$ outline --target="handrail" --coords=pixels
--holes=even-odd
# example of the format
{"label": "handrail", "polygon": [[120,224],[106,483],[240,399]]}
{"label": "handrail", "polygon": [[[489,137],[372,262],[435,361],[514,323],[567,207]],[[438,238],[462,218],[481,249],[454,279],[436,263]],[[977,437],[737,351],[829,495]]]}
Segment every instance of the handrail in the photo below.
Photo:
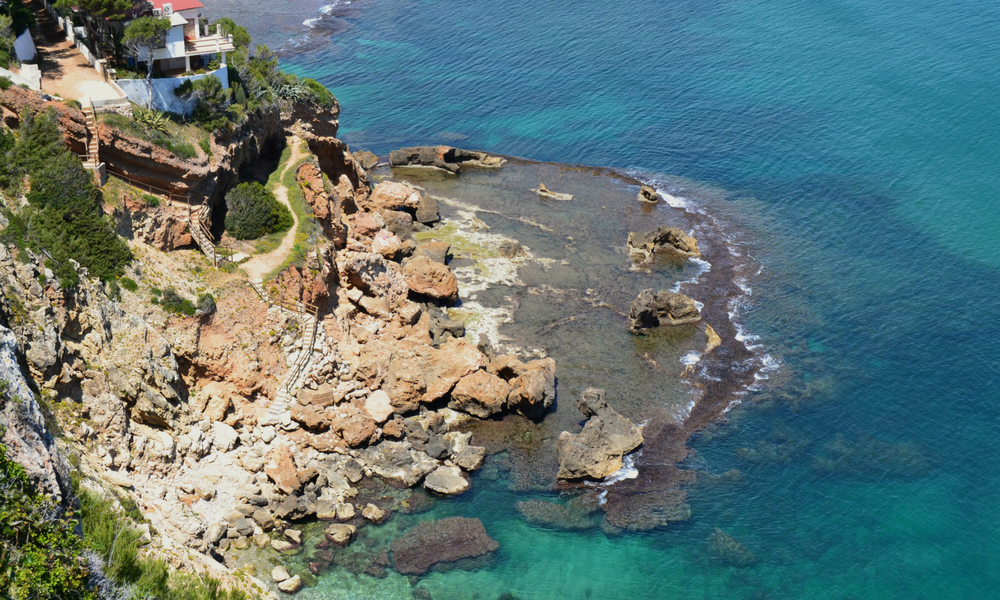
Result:
{"label": "handrail", "polygon": [[106,166],[109,173],[113,174],[117,177],[125,180],[129,185],[140,189],[147,188],[150,193],[168,197],[167,198],[169,202],[178,202],[188,205],[189,209],[193,205],[200,206],[200,203],[192,203],[190,196],[177,193],[142,182],[137,181],[130,177],[124,173],[108,164]]}
{"label": "handrail", "polygon": [[318,307],[302,301],[297,307],[285,301],[271,299],[264,290],[251,280],[247,279],[249,285],[265,303],[278,306],[303,315],[309,314],[314,318],[308,344],[303,344],[303,351],[294,364],[282,387],[290,394],[293,392],[295,382],[302,373],[311,357],[313,351],[318,329]]}

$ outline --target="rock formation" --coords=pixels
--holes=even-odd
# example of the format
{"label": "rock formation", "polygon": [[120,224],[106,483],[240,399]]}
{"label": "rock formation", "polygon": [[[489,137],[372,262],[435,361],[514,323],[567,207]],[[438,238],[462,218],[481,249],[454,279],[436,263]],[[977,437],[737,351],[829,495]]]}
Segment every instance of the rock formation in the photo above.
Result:
{"label": "rock formation", "polygon": [[506,163],[505,159],[481,152],[459,149],[448,146],[424,146],[422,147],[411,147],[392,151],[390,155],[390,165],[394,167],[416,166],[435,167],[453,173],[458,173],[463,165],[474,166],[484,168],[500,168]]}
{"label": "rock formation", "polygon": [[602,479],[622,469],[624,455],[637,448],[643,441],[642,430],[623,417],[607,404],[604,390],[589,387],[577,401],[577,406],[588,419],[580,434],[561,432],[557,445],[559,464],[558,478],[564,480],[588,478]]}
{"label": "rock formation", "polygon": [[630,254],[641,256],[642,261],[648,259],[652,254],[665,251],[669,251],[684,257],[700,257],[696,239],[678,228],[660,226],[655,231],[637,232],[629,233],[627,244]]}
{"label": "rock formation", "polygon": [[638,196],[638,201],[654,204],[660,202],[662,199],[655,189],[650,186],[643,185]]}
{"label": "rock formation", "polygon": [[631,306],[629,316],[631,330],[636,331],[664,326],[695,323],[701,320],[700,310],[694,300],[684,295],[664,290],[654,292],[651,288],[641,291]]}

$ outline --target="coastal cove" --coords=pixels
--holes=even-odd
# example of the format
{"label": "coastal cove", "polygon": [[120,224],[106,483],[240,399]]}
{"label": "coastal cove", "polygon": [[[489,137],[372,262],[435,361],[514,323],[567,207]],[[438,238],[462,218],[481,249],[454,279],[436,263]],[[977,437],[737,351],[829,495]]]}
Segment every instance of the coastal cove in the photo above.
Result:
{"label": "coastal cove", "polygon": [[[996,587],[1000,536],[991,510],[1000,500],[1000,476],[992,459],[997,446],[998,263],[997,158],[987,141],[998,136],[989,98],[998,97],[997,6],[981,2],[892,2],[824,8],[803,2],[638,3],[626,6],[511,3],[476,5],[388,0],[331,6],[325,13],[274,15],[255,3],[251,34],[293,30],[308,42],[283,47],[283,66],[329,85],[343,105],[341,136],[351,147],[383,154],[406,145],[443,143],[544,160],[613,167],[687,201],[717,223],[760,267],[738,282],[752,290],[743,307],[747,340],[782,365],[719,424],[699,433],[683,466],[699,474],[688,495],[692,519],[654,532],[607,537],[602,531],[560,532],[527,524],[515,508],[536,492],[512,491],[510,476],[475,477],[469,495],[439,502],[428,516],[478,516],[501,547],[491,565],[428,575],[420,584],[435,598],[529,598],[816,597],[968,597]],[[588,339],[577,323],[554,329],[547,344],[538,330],[567,314],[543,314],[541,298],[528,296],[500,332],[522,344],[546,347],[551,354]],[[382,580],[340,572],[321,579],[311,593],[323,598],[408,597],[410,584],[394,574]],[[754,565],[736,567],[708,550],[717,527],[755,554]],[[476,213],[494,232],[521,239],[531,229],[498,217]],[[560,365],[560,404],[571,405],[575,393],[570,363]],[[648,377],[617,403],[651,399]],[[604,219],[596,211],[577,217],[582,231],[598,229]],[[596,243],[589,255],[609,256],[613,249]],[[743,475],[730,483],[720,476],[735,469]]]}

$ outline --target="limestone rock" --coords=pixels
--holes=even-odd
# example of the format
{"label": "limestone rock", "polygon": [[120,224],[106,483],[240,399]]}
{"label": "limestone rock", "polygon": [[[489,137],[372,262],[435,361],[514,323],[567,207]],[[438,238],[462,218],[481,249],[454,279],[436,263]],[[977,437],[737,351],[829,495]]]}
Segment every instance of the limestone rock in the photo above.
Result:
{"label": "limestone rock", "polygon": [[555,400],[556,395],[555,384],[555,361],[550,358],[544,358],[531,361],[525,365],[522,374],[515,380],[511,382],[512,388],[507,402],[510,408],[529,418],[536,419],[542,416]]}
{"label": "limestone rock", "polygon": [[508,397],[511,391],[511,386],[501,378],[491,374],[486,371],[480,370],[461,379],[452,391],[451,395],[452,399],[448,406],[453,409],[481,418],[487,418],[502,412],[506,407]]}
{"label": "limestone rock", "polygon": [[479,557],[492,553],[499,548],[499,544],[488,535],[479,519],[460,517],[452,517],[432,522],[424,522],[408,530],[391,544],[393,562],[396,570],[402,574],[424,574],[434,565],[441,563],[452,563],[463,559]]}
{"label": "limestone rock", "polygon": [[638,196],[638,200],[641,202],[654,203],[652,204],[658,203],[662,199],[655,189],[649,186],[643,185]]}
{"label": "limestone rock", "polygon": [[630,252],[641,254],[645,258],[656,252],[667,251],[686,257],[697,257],[701,255],[697,245],[697,240],[680,229],[662,226],[653,231],[629,233],[627,244]]}
{"label": "limestone rock", "polygon": [[377,297],[384,297],[390,304],[394,304],[400,299],[405,299],[409,290],[407,282],[402,273],[399,266],[376,253],[355,253],[346,259],[343,264],[343,269],[350,284],[368,294]]}
{"label": "limestone rock", "polygon": [[299,575],[297,575],[277,584],[278,589],[284,593],[291,594],[298,592],[303,587],[303,583]]}
{"label": "limestone rock", "polygon": [[467,471],[473,471],[481,467],[484,460],[486,451],[484,447],[470,445],[455,454],[453,460],[456,465]]}
{"label": "limestone rock", "polygon": [[228,452],[234,448],[239,438],[238,433],[230,426],[223,422],[216,422],[212,424],[214,435],[213,447],[220,452]]}
{"label": "limestone rock", "polygon": [[684,295],[664,290],[655,292],[651,289],[644,289],[632,304],[629,316],[631,323],[630,327],[634,331],[662,326],[694,323],[701,320],[701,315],[698,307],[694,300]]}
{"label": "limestone rock", "polygon": [[422,256],[426,256],[435,263],[446,264],[448,255],[451,248],[451,244],[443,241],[432,240],[419,243],[414,253],[413,257]]}
{"label": "limestone rock", "polygon": [[425,196],[421,198],[418,208],[415,213],[415,220],[424,224],[431,224],[440,220],[439,206],[437,200],[429,196]]}
{"label": "limestone rock", "polygon": [[386,422],[394,413],[394,409],[389,396],[384,390],[375,390],[365,401],[364,407],[367,414],[377,423],[381,424]]}
{"label": "limestone rock", "polygon": [[327,540],[339,547],[345,547],[351,542],[356,531],[356,526],[339,523],[329,525],[325,531],[325,536]]}
{"label": "limestone rock", "polygon": [[624,455],[638,447],[643,441],[641,429],[623,417],[608,405],[603,390],[590,388],[583,393],[577,404],[582,413],[589,418],[580,434],[571,434],[565,431],[560,434],[557,445],[560,468],[557,475],[558,479],[578,479],[583,478],[602,479],[622,469]]}
{"label": "limestone rock", "polygon": [[291,577],[287,570],[284,566],[279,565],[273,568],[270,573],[272,580],[276,583],[280,583],[287,580],[291,578]]}
{"label": "limestone rock", "polygon": [[456,277],[448,266],[434,261],[424,255],[412,257],[403,267],[403,275],[408,288],[413,292],[439,300],[453,302],[458,299],[458,283]]}
{"label": "limestone rock", "polygon": [[425,402],[431,402],[449,393],[452,389],[463,377],[484,367],[486,362],[484,357],[470,340],[464,338],[453,338],[446,341],[439,350],[428,347],[422,348],[423,361],[421,366],[427,387]]}
{"label": "limestone rock", "polygon": [[449,467],[443,466],[438,468],[427,476],[424,482],[424,487],[434,492],[445,495],[455,495],[460,494],[469,488],[469,481],[462,476],[461,468],[455,467]]}
{"label": "limestone rock", "polygon": [[298,476],[298,471],[290,450],[285,446],[280,446],[270,453],[268,462],[265,466],[265,472],[285,494],[293,494],[298,490],[301,485]]}
{"label": "limestone rock", "polygon": [[371,250],[387,259],[391,259],[395,258],[400,254],[402,247],[402,243],[399,237],[388,230],[384,229],[376,233],[372,242]]}
{"label": "limestone rock", "polygon": [[378,476],[399,482],[409,487],[417,484],[429,473],[438,467],[438,463],[429,457],[426,453],[414,450],[409,442],[384,441],[374,447],[370,447],[363,451],[362,455],[365,461]]}
{"label": "limestone rock", "polygon": [[362,517],[368,521],[378,524],[385,520],[387,516],[387,512],[373,504],[368,503],[362,511]]}
{"label": "limestone rock", "polygon": [[404,184],[393,181],[384,181],[376,185],[370,196],[369,201],[379,209],[402,210],[408,209],[413,210],[417,209],[420,204],[421,195],[415,190]]}

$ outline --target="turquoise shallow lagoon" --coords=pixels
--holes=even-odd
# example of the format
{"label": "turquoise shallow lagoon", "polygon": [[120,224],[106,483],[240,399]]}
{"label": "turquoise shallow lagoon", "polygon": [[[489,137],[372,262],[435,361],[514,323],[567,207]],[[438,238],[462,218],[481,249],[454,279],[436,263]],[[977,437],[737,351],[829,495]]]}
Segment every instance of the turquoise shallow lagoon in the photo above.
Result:
{"label": "turquoise shallow lagoon", "polygon": [[[571,533],[534,528],[521,520],[513,504],[524,497],[497,481],[475,480],[471,496],[440,503],[432,515],[477,515],[502,548],[488,568],[432,574],[419,583],[435,598],[647,598],[990,598],[1000,589],[1000,302],[1000,4],[981,0],[776,0],[640,0],[628,3],[541,1],[356,0],[328,7],[302,2],[300,15],[262,3],[239,3],[253,35],[285,43],[283,65],[330,85],[342,104],[341,135],[352,147],[383,153],[408,144],[445,143],[543,160],[620,168],[666,185],[674,174],[726,191],[701,198],[699,208],[721,220],[762,266],[743,314],[746,327],[782,366],[720,424],[697,435],[685,467],[714,475],[738,468],[740,481],[696,486],[689,491],[692,519],[660,531],[609,537],[599,530]],[[411,583],[394,574],[383,580],[334,573],[309,592],[321,598],[406,598]],[[754,566],[736,568],[707,553],[706,541],[716,527],[731,533],[758,557]],[[213,13],[233,7],[231,0],[206,0]]]}

